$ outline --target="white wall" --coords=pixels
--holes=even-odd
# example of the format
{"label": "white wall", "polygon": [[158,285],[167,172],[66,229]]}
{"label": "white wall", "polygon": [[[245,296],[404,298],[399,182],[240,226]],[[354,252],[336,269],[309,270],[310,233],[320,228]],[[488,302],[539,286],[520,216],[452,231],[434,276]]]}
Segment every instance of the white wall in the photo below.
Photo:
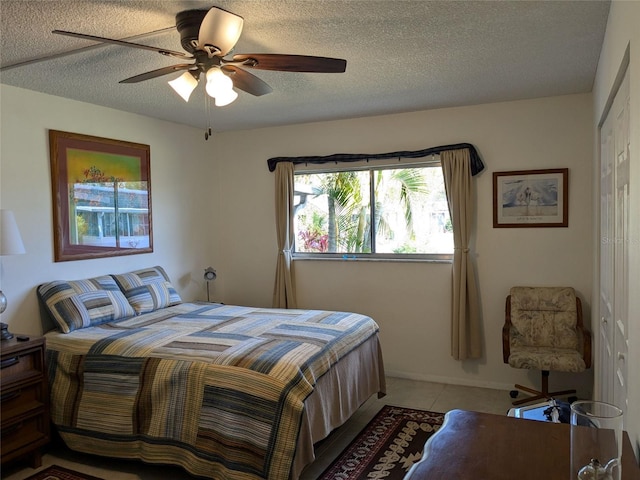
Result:
{"label": "white wall", "polygon": [[[592,286],[592,95],[578,95],[484,105],[218,134],[205,143],[199,130],[2,85],[1,160],[1,205],[15,212],[27,249],[27,255],[2,258],[2,285],[10,304],[2,318],[13,330],[33,334],[40,333],[35,287],[46,280],[80,278],[158,264],[165,266],[185,299],[206,298],[201,270],[210,264],[219,272],[212,291],[213,300],[270,307],[277,251],[274,224],[274,175],[268,171],[266,160],[272,156],[323,155],[341,152],[382,152],[417,149],[465,141],[475,144],[488,169],[477,177],[478,234],[475,245],[481,292],[485,355],[479,361],[457,362],[450,357],[450,264],[295,261],[299,302],[302,307],[350,310],[369,314],[380,323],[387,372],[395,376],[507,388],[517,382],[539,386],[539,373],[512,369],[502,363],[501,330],[504,319],[504,300],[512,284],[571,285],[577,289],[589,314]],[[151,144],[152,191],[155,253],[151,254],[57,263],[53,262],[50,178],[47,133],[50,128]],[[492,171],[569,167],[570,171],[569,228],[492,229]],[[552,375],[551,387],[575,385],[584,396],[591,393],[591,371],[581,376]]]}
{"label": "white wall", "polygon": [[[13,87],[2,85],[0,89],[1,120],[0,125],[0,204],[3,209],[13,210],[26,248],[26,255],[1,257],[0,287],[10,302],[1,320],[10,325],[10,330],[30,334],[40,334],[40,321],[35,289],[41,283],[56,279],[78,279],[108,273],[117,273],[159,264],[164,266],[185,298],[206,298],[202,277],[204,268],[215,261],[212,228],[216,223],[217,209],[213,208],[206,193],[210,183],[217,181],[213,142],[204,142],[202,132],[196,129]],[[151,152],[151,182],[154,252],[149,254],[55,263],[53,257],[52,201],[49,160],[48,129],[53,129],[148,144]]]}
{"label": "white wall", "polygon": [[[603,47],[601,53],[593,91],[594,95],[594,116],[592,137],[597,145],[599,134],[599,125],[606,113],[607,101],[614,91],[616,77],[620,69],[625,51],[629,46],[630,92],[631,103],[630,110],[631,145],[630,156],[630,237],[632,244],[629,250],[629,344],[628,373],[628,401],[629,407],[625,420],[625,429],[629,431],[637,456],[640,451],[640,375],[638,367],[640,363],[640,127],[640,28],[640,2],[622,1],[614,0],[611,5]],[[594,178],[599,174],[599,157],[596,149],[593,162]],[[597,305],[594,305],[592,324],[595,330],[599,325]],[[598,300],[599,283],[595,280],[593,298]],[[597,279],[598,274],[598,262],[593,267]],[[595,198],[594,208],[598,208],[599,196]],[[600,242],[597,232],[594,236],[594,242]],[[596,181],[594,189],[599,189]]]}
{"label": "white wall", "polygon": [[[218,237],[222,254],[217,266],[225,281],[217,292],[225,302],[270,306],[277,252],[274,227],[274,175],[268,172],[266,160],[274,156],[321,155],[346,152],[371,153],[418,149],[459,142],[474,143],[486,164],[486,171],[477,177],[477,203],[478,233],[475,247],[480,280],[485,354],[480,361],[455,362],[450,355],[450,264],[332,261],[294,261],[300,307],[348,310],[370,314],[380,325],[387,372],[393,375],[466,384],[510,388],[516,382],[540,386],[539,373],[512,369],[502,362],[501,331],[504,320],[504,301],[511,285],[573,285],[583,300],[588,319],[592,287],[592,131],[592,96],[587,94],[300,125],[223,134],[220,150],[223,198],[235,199],[222,209]],[[492,229],[492,171],[569,167],[569,228]],[[551,387],[577,386],[583,396],[591,394],[591,371],[580,376],[551,374]]]}

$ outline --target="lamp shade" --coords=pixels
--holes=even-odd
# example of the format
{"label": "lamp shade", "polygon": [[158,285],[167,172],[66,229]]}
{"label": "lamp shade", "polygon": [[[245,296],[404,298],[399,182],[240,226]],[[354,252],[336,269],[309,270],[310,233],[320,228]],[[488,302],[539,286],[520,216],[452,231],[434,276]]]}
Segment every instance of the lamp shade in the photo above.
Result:
{"label": "lamp shade", "polygon": [[225,10],[213,6],[205,16],[202,22],[199,30],[198,47],[203,50],[207,44],[219,49],[221,55],[226,55],[235,45],[239,38],[242,31],[243,23],[243,18]]}
{"label": "lamp shade", "polygon": [[13,255],[26,253],[19,230],[12,211],[2,209],[0,212],[0,255]]}
{"label": "lamp shade", "polygon": [[228,76],[224,74],[220,68],[214,66],[207,71],[206,76],[207,83],[206,84],[206,91],[208,95],[214,98],[218,96],[226,93],[233,88],[233,82]]}
{"label": "lamp shade", "polygon": [[206,90],[207,94],[215,99],[215,105],[220,107],[231,103],[239,96],[233,89],[233,83],[230,77],[223,73],[219,67],[214,66],[207,71],[206,76],[207,81],[206,86]]}
{"label": "lamp shade", "polygon": [[221,93],[216,96],[214,101],[216,106],[220,107],[228,105],[237,99],[238,93],[231,89],[225,92]]}
{"label": "lamp shade", "polygon": [[215,280],[217,276],[216,273],[216,271],[211,267],[207,267],[209,268],[205,269],[204,278],[205,280],[210,281]]}
{"label": "lamp shade", "polygon": [[171,87],[172,87],[187,103],[189,99],[191,94],[198,84],[197,80],[191,72],[187,71],[177,78],[168,82]]}

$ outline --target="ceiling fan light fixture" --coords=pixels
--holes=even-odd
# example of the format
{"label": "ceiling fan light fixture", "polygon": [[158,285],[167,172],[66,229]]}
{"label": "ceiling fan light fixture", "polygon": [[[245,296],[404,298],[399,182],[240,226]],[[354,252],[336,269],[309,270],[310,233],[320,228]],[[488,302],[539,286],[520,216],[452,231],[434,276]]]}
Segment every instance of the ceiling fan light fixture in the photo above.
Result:
{"label": "ceiling fan light fixture", "polygon": [[187,71],[177,78],[168,82],[168,83],[173,89],[177,93],[186,101],[187,103],[189,99],[191,94],[198,84],[197,80],[191,72]]}
{"label": "ceiling fan light fixture", "polygon": [[243,18],[237,15],[217,7],[212,7],[205,16],[200,27],[198,39],[199,48],[203,49],[207,45],[213,46],[220,50],[221,55],[226,55],[236,44],[241,34],[243,25]]}
{"label": "ceiling fan light fixture", "polygon": [[206,76],[207,81],[206,86],[206,92],[212,97],[216,98],[219,96],[229,95],[229,93],[233,88],[233,81],[226,75],[222,71],[219,67],[212,67],[207,71]]}
{"label": "ceiling fan light fixture", "polygon": [[231,89],[216,96],[214,101],[216,106],[221,107],[228,105],[237,99],[238,93],[232,89]]}

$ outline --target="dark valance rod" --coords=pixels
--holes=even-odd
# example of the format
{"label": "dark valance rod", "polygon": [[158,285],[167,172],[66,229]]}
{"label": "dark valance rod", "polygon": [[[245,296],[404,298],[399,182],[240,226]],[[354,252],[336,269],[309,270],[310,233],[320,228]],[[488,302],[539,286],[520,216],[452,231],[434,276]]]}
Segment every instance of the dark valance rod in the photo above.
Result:
{"label": "dark valance rod", "polygon": [[475,176],[484,169],[484,165],[476,149],[472,144],[464,143],[429,148],[416,151],[403,151],[378,154],[334,154],[325,156],[285,157],[276,157],[268,159],[267,163],[270,172],[274,172],[278,162],[291,162],[295,164],[321,164],[335,162],[353,162],[365,160],[373,160],[395,158],[420,158],[438,154],[443,151],[463,149],[467,148],[470,153],[472,175]]}

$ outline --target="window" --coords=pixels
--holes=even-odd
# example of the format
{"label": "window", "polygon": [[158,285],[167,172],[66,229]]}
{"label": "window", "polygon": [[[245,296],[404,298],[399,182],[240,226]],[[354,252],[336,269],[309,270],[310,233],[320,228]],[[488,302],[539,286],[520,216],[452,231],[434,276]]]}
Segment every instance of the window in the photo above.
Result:
{"label": "window", "polygon": [[442,172],[439,162],[380,167],[372,166],[335,170],[296,172],[294,180],[294,200],[295,256],[299,257],[450,259],[453,253],[453,236]]}

